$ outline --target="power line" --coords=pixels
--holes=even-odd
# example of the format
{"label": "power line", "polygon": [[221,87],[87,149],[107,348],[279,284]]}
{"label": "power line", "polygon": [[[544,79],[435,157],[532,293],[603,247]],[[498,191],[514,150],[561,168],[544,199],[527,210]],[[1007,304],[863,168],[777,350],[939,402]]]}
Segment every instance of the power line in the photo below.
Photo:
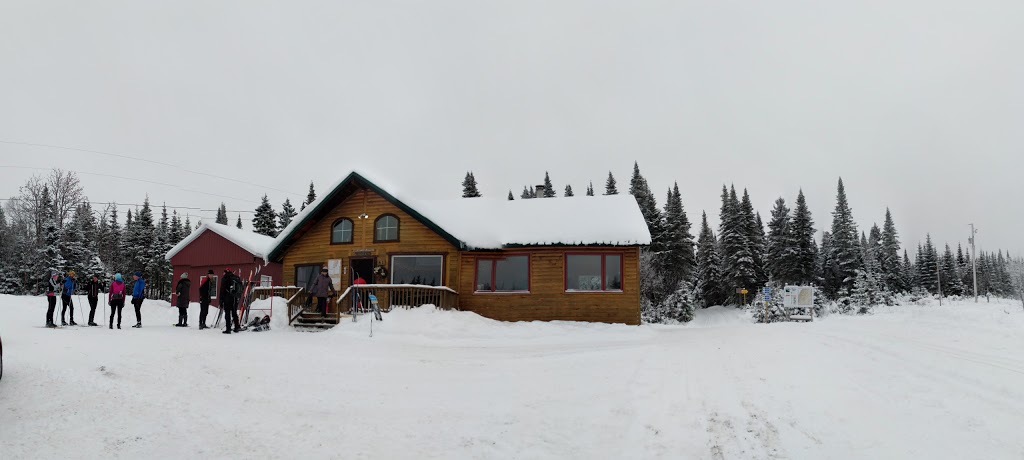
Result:
{"label": "power line", "polygon": [[[87,172],[71,170],[64,170],[78,174],[99,176],[104,177],[141,182],[146,183],[176,188],[183,191],[236,200],[252,203],[256,203],[258,201],[206,192],[199,190],[190,189],[173,184],[164,183],[142,179],[119,176],[102,173]],[[0,165],[0,168],[19,169],[44,170],[49,170],[49,168],[7,165]]]}
{"label": "power line", "polygon": [[[216,212],[220,209],[203,209],[199,207],[181,206],[175,206],[150,203],[150,208],[158,208],[165,207],[169,209],[183,209],[204,212]],[[81,201],[84,203],[103,205],[112,204],[118,206],[130,206],[141,207],[145,204],[133,203],[121,203],[105,201]],[[243,210],[226,210],[226,212],[233,213],[255,213],[255,211]],[[0,201],[16,201],[20,198],[0,198]]]}
{"label": "power line", "polygon": [[238,183],[276,191],[298,197],[302,197],[304,195],[263,185],[256,185],[249,182],[199,171],[191,170],[178,165],[129,155],[108,152],[96,150],[47,144],[24,142],[4,140],[0,140],[0,143],[14,145],[19,145],[32,147],[49,148],[91,153],[138,161],[175,168],[185,172]]}

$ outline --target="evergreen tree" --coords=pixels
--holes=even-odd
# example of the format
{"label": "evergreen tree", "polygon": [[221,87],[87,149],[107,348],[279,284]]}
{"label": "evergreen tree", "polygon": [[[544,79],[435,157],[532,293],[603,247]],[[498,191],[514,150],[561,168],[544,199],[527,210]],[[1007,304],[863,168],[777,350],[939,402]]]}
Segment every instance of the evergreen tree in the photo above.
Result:
{"label": "evergreen tree", "polygon": [[942,278],[941,276],[943,294],[947,296],[961,296],[965,293],[964,287],[958,265],[949,245],[947,243],[942,258]]}
{"label": "evergreen tree", "polygon": [[768,274],[771,280],[782,285],[792,283],[794,279],[794,257],[796,253],[796,247],[790,226],[790,211],[783,198],[779,196],[771,212],[771,218],[768,225],[767,248]]}
{"label": "evergreen tree", "polygon": [[215,222],[218,224],[224,225],[228,225],[228,220],[226,206],[223,201],[218,209]]}
{"label": "evergreen tree", "polygon": [[657,258],[668,295],[674,292],[684,280],[688,280],[692,278],[695,262],[693,237],[690,232],[691,225],[686,215],[677,183],[669,190],[666,202],[664,216],[664,225],[662,247],[662,254]]}
{"label": "evergreen tree", "polygon": [[618,193],[616,186],[616,182],[610,170],[608,177],[606,181],[606,190],[604,195],[617,195]]}
{"label": "evergreen tree", "polygon": [[282,205],[282,210],[277,214],[278,224],[278,233],[279,233],[289,226],[292,221],[297,214],[297,212],[291,204],[289,199],[286,198],[286,201]]}
{"label": "evergreen tree", "polygon": [[[254,218],[252,220],[253,228],[253,232],[272,237],[277,236],[277,216],[270,203],[267,195],[262,196],[261,204],[255,210]],[[241,228],[240,213],[239,215],[239,228]]]}
{"label": "evergreen tree", "polygon": [[239,213],[238,215],[238,218],[236,223],[236,227],[239,229],[242,229],[243,227],[241,218]]}
{"label": "evergreen tree", "polygon": [[546,170],[543,184],[544,186],[544,190],[542,196],[544,198],[552,198],[557,196],[549,176],[548,172]]}
{"label": "evergreen tree", "polygon": [[705,307],[723,304],[726,300],[723,289],[724,284],[721,273],[722,261],[718,251],[718,242],[708,223],[706,213],[702,213],[702,227],[698,238],[695,265],[695,296],[698,304]]}
{"label": "evergreen tree", "polygon": [[590,182],[586,190],[585,196],[593,196],[595,195],[593,186],[592,182]]}
{"label": "evergreen tree", "polygon": [[521,199],[529,199],[533,198],[534,193],[526,186],[524,186],[523,191],[521,195]]}
{"label": "evergreen tree", "polygon": [[316,199],[316,194],[314,190],[314,185],[311,180],[307,197],[300,210],[313,203]]}
{"label": "evergreen tree", "polygon": [[858,232],[849,207],[842,179],[840,177],[837,188],[837,200],[834,212],[831,233],[831,263],[825,272],[825,294],[829,297],[835,299],[851,290],[856,277],[856,270],[861,268],[861,251],[857,234]]}
{"label": "evergreen tree", "polygon": [[574,195],[571,185],[566,185],[565,189],[564,190],[564,197],[573,197]]}
{"label": "evergreen tree", "polygon": [[[637,164],[635,162],[634,169],[629,192],[635,199],[645,220],[652,238],[651,249],[655,254],[655,258],[658,258],[660,253],[665,249],[664,239],[665,240],[663,220],[663,216],[658,208],[656,201],[646,181],[641,175]],[[656,303],[662,299],[654,299]],[[614,182],[612,186],[614,189]]]}
{"label": "evergreen tree", "polygon": [[883,228],[881,232],[881,247],[879,255],[881,274],[882,279],[884,283],[891,292],[904,292],[909,290],[909,286],[905,285],[903,281],[903,268],[899,257],[900,243],[890,210],[887,207]]}
{"label": "evergreen tree", "polygon": [[751,249],[755,258],[755,283],[757,287],[765,286],[768,282],[768,278],[767,265],[765,260],[767,247],[765,230],[759,211],[755,215],[752,238],[751,236],[752,245]]}
{"label": "evergreen tree", "polygon": [[914,290],[915,285],[914,280],[914,267],[910,260],[906,249],[904,249],[903,261],[901,265],[900,284],[906,293]]}
{"label": "evergreen tree", "polygon": [[477,183],[474,176],[472,172],[467,172],[462,184],[463,188],[463,192],[462,197],[465,198],[482,197],[477,187]]}
{"label": "evergreen tree", "polygon": [[509,201],[513,201],[514,199],[513,195],[511,191],[512,190],[509,190],[507,200]]}
{"label": "evergreen tree", "polygon": [[811,214],[801,189],[798,194],[796,205],[790,224],[790,238],[792,242],[793,253],[789,261],[790,267],[791,282],[801,285],[809,285],[817,281],[816,270],[817,249],[814,237],[815,231]]}
{"label": "evergreen tree", "polygon": [[181,241],[184,237],[181,230],[181,221],[175,209],[172,212],[171,220],[169,228],[168,242],[172,247]]}
{"label": "evergreen tree", "polygon": [[[751,208],[745,208],[738,199],[733,186],[728,192],[723,188],[722,223],[719,234],[723,263],[722,277],[726,283],[725,288],[730,295],[733,302],[738,304],[743,302],[744,296],[740,294],[734,294],[736,289],[744,288],[753,291],[757,288],[757,271],[756,267],[757,259],[754,253],[754,245],[751,239],[756,226]],[[749,206],[749,196],[746,202]]]}
{"label": "evergreen tree", "polygon": [[927,234],[925,244],[919,251],[919,255],[920,259],[917,264],[917,274],[920,286],[928,292],[932,294],[937,294],[939,289],[938,279],[937,281],[938,259],[937,252],[931,241],[930,234]]}

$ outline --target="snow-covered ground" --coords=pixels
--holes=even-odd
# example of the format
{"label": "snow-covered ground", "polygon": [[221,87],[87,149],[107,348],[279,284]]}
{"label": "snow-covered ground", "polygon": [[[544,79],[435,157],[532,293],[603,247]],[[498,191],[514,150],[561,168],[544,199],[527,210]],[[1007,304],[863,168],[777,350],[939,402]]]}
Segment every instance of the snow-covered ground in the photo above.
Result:
{"label": "snow-covered ground", "polygon": [[[705,310],[688,326],[625,326],[572,323],[499,323],[472,314],[421,309],[391,313],[369,333],[370,322],[347,323],[326,333],[299,333],[282,326],[268,332],[233,335],[171,327],[178,314],[165,303],[146,301],[143,329],[72,328],[44,330],[45,298],[0,296],[0,334],[3,338],[5,371],[0,386],[0,457],[7,458],[655,458],[767,459],[771,458],[972,459],[1024,459],[1024,312],[1018,302],[877,308],[872,316],[831,316],[811,324],[751,324],[746,314],[726,307]],[[123,325],[134,323],[130,305]]]}

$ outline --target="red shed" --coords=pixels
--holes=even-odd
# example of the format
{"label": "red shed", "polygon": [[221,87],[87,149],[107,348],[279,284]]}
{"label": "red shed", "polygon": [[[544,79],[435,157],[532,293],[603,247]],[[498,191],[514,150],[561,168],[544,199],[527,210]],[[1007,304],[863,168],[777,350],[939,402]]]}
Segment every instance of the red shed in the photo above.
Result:
{"label": "red shed", "polygon": [[[218,281],[226,268],[231,267],[244,280],[259,270],[259,277],[253,276],[254,280],[265,286],[270,286],[283,282],[281,263],[266,262],[268,252],[273,246],[274,238],[229,226],[217,224],[204,224],[168,252],[165,257],[173,265],[174,285],[178,282],[182,273],[187,272],[192,281],[190,299],[198,303],[199,295],[198,291],[201,278],[207,276],[208,270],[214,270],[214,287],[219,287]],[[213,295],[212,306],[219,306],[217,294]],[[176,296],[172,296],[172,305],[176,300]]]}

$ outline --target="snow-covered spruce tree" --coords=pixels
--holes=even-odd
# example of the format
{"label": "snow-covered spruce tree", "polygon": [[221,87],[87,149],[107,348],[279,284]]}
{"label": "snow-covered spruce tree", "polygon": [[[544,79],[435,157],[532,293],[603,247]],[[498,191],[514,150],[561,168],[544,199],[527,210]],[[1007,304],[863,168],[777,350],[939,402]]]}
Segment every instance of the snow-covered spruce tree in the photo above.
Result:
{"label": "snow-covered spruce tree", "polygon": [[689,282],[684,280],[677,284],[675,288],[662,302],[662,306],[659,310],[663,316],[661,322],[672,322],[685,323],[693,320],[694,316],[694,309],[693,288]]}
{"label": "snow-covered spruce tree", "polygon": [[463,182],[462,183],[463,190],[462,197],[465,198],[469,198],[482,197],[478,189],[476,179],[471,171],[467,172]]}
{"label": "snow-covered spruce tree", "polygon": [[752,244],[752,248],[755,258],[755,282],[757,287],[765,286],[769,279],[765,260],[767,247],[764,225],[759,212],[755,213],[754,226],[754,231],[751,238]]}
{"label": "snow-covered spruce tree", "polygon": [[182,224],[176,210],[172,211],[170,226],[169,225],[168,243],[173,247],[184,238],[182,231]]}
{"label": "snow-covered spruce tree", "polygon": [[876,273],[872,273],[863,268],[858,268],[856,272],[854,285],[850,297],[850,304],[853,308],[853,311],[859,314],[863,314],[870,313],[872,307],[882,302],[882,297],[880,291],[879,279]]}
{"label": "snow-covered spruce tree", "polygon": [[[36,268],[34,274],[36,280],[33,284],[32,292],[36,294],[43,292],[50,272],[64,273],[66,266],[66,262],[61,253],[60,246],[62,235],[52,211],[44,213],[43,219],[43,244],[37,249],[36,258]],[[52,209],[52,203],[47,192],[43,204],[47,205],[42,209]]]}
{"label": "snow-covered spruce tree", "polygon": [[962,245],[958,243],[957,255],[956,258],[957,264],[961,277],[961,281],[964,286],[964,291],[965,295],[973,295],[973,282],[972,271],[969,253],[965,253]]}
{"label": "snow-covered spruce tree", "polygon": [[[730,293],[733,304],[741,304],[744,300],[744,295],[735,293],[736,288],[745,288],[752,292],[756,291],[759,286],[757,282],[758,272],[756,265],[760,259],[755,253],[760,249],[751,239],[756,230],[756,222],[747,196],[745,205],[738,200],[735,192],[735,188],[731,188],[723,206],[723,217],[722,227],[719,232],[721,246],[723,250],[723,278],[727,283],[726,292]],[[748,294],[746,301],[752,300],[752,296]]]}
{"label": "snow-covered spruce tree", "polygon": [[154,247],[145,269],[148,274],[147,288],[153,297],[169,301],[170,297],[173,274],[173,267],[164,257],[171,247],[169,236],[170,232],[170,220],[167,213],[166,205],[164,205],[161,212],[161,216],[156,225],[154,235]]}
{"label": "snow-covered spruce tree", "polygon": [[564,190],[564,197],[573,197],[574,195],[571,185],[566,185],[565,189]]}
{"label": "snow-covered spruce tree", "polygon": [[900,270],[900,281],[905,293],[909,293],[913,291],[915,286],[915,278],[914,273],[915,269],[909,258],[907,250],[904,249],[903,259]]}
{"label": "snow-covered spruce tree", "polygon": [[222,202],[219,208],[218,207],[215,223],[223,225],[228,225],[228,218],[225,203]]}
{"label": "snow-covered spruce tree", "polygon": [[529,199],[533,198],[533,192],[526,186],[524,186],[523,191],[521,194],[520,198],[523,199]]}
{"label": "snow-covered spruce tree", "polygon": [[659,264],[666,282],[666,290],[670,293],[677,289],[682,282],[692,279],[695,262],[693,238],[690,231],[691,227],[681,200],[681,196],[677,182],[668,192],[664,213],[663,226],[662,252],[659,258]]}
{"label": "snow-covered spruce tree", "polygon": [[885,219],[881,233],[881,250],[879,254],[881,274],[883,281],[891,292],[897,293],[906,291],[910,288],[903,283],[901,259],[899,255],[900,243],[897,231],[890,211],[887,207],[886,212]]}
{"label": "snow-covered spruce tree", "polygon": [[942,273],[942,291],[944,296],[960,296],[964,295],[965,291],[960,272],[950,247],[947,243],[941,261]]}
{"label": "snow-covered spruce tree", "polygon": [[[761,323],[779,322],[787,320],[789,316],[784,307],[784,295],[776,295],[772,296],[765,306],[763,292],[759,292],[751,306],[752,317],[756,322]],[[765,285],[771,288],[773,292],[781,294],[783,292],[784,284],[775,281],[771,281]]]}
{"label": "snow-covered spruce tree", "polygon": [[616,187],[616,182],[610,170],[606,182],[604,195],[617,195],[618,191]]}
{"label": "snow-covered spruce tree", "polygon": [[279,233],[288,227],[297,214],[297,213],[287,197],[285,201],[282,205],[282,210],[277,214],[278,222],[278,233]]}
{"label": "snow-covered spruce tree", "polygon": [[1008,270],[1016,296],[1022,303],[1022,307],[1024,307],[1024,258],[1017,257],[1019,258],[1012,259],[1009,264]]}
{"label": "snow-covered spruce tree", "polygon": [[590,182],[586,190],[585,196],[594,196],[594,190],[592,182]]}
{"label": "snow-covered spruce tree", "polygon": [[509,201],[513,201],[514,199],[514,197],[510,189],[508,192],[507,200]]}
{"label": "snow-covered spruce tree", "polygon": [[254,216],[252,220],[253,232],[272,237],[277,236],[277,216],[270,203],[267,195],[262,196],[261,204],[255,210]]}
{"label": "snow-covered spruce tree", "polygon": [[840,177],[838,184],[836,206],[833,212],[833,221],[831,231],[830,260],[831,266],[826,270],[824,284],[824,294],[832,299],[836,299],[844,292],[851,290],[856,277],[856,270],[861,268],[861,255],[859,245],[858,231],[848,204],[843,182]]}
{"label": "snow-covered spruce tree", "polygon": [[783,286],[794,281],[794,260],[796,253],[796,245],[792,238],[792,232],[790,228],[790,211],[783,198],[779,197],[775,202],[768,225],[767,244],[767,254],[766,263],[770,280]]}
{"label": "snow-covered spruce tree", "polygon": [[791,262],[791,282],[801,285],[809,285],[818,283],[816,262],[818,250],[815,240],[815,231],[812,217],[801,188],[798,194],[796,204],[790,224],[790,237],[793,247],[793,252]]}
{"label": "snow-covered spruce tree", "polygon": [[241,229],[243,229],[243,226],[240,214],[239,212],[236,223],[236,228]]}
{"label": "snow-covered spruce tree", "polygon": [[656,254],[647,247],[641,249],[640,256],[640,283],[641,317],[642,321],[650,323],[660,323],[665,314],[660,310],[663,306],[660,301],[655,301],[649,293],[656,291],[663,285],[663,279],[657,265]]}
{"label": "snow-covered spruce tree", "polygon": [[663,217],[658,207],[651,191],[646,181],[639,172],[638,166],[635,164],[629,192],[635,199],[645,220],[652,239],[649,249],[653,254],[653,270],[659,272],[660,284],[648,285],[646,290],[641,289],[641,296],[647,297],[652,304],[660,305],[675,286],[674,284],[668,285],[672,280],[665,276],[666,263],[663,261],[665,248],[665,236]]}
{"label": "snow-covered spruce tree", "polygon": [[543,183],[544,187],[544,190],[542,194],[542,198],[552,198],[557,197],[557,193],[555,192],[554,187],[550,179],[548,172],[546,171]]}
{"label": "snow-covered spruce tree", "polygon": [[937,267],[938,259],[937,252],[933,244],[929,234],[927,234],[924,246],[919,249],[919,259],[917,263],[917,277],[919,285],[930,294],[938,294],[939,287],[937,275],[938,265]]}
{"label": "snow-covered spruce tree", "polygon": [[156,236],[156,226],[147,195],[144,201],[143,207],[136,212],[131,231],[128,235],[129,250],[125,252],[130,262],[128,269],[132,271],[139,270],[146,271],[158,250]]}
{"label": "snow-covered spruce tree", "polygon": [[695,262],[694,284],[695,290],[695,301],[702,307],[706,307],[723,304],[725,300],[721,270],[722,262],[718,250],[718,243],[714,234],[708,223],[706,213],[702,213],[702,227],[698,238]]}

